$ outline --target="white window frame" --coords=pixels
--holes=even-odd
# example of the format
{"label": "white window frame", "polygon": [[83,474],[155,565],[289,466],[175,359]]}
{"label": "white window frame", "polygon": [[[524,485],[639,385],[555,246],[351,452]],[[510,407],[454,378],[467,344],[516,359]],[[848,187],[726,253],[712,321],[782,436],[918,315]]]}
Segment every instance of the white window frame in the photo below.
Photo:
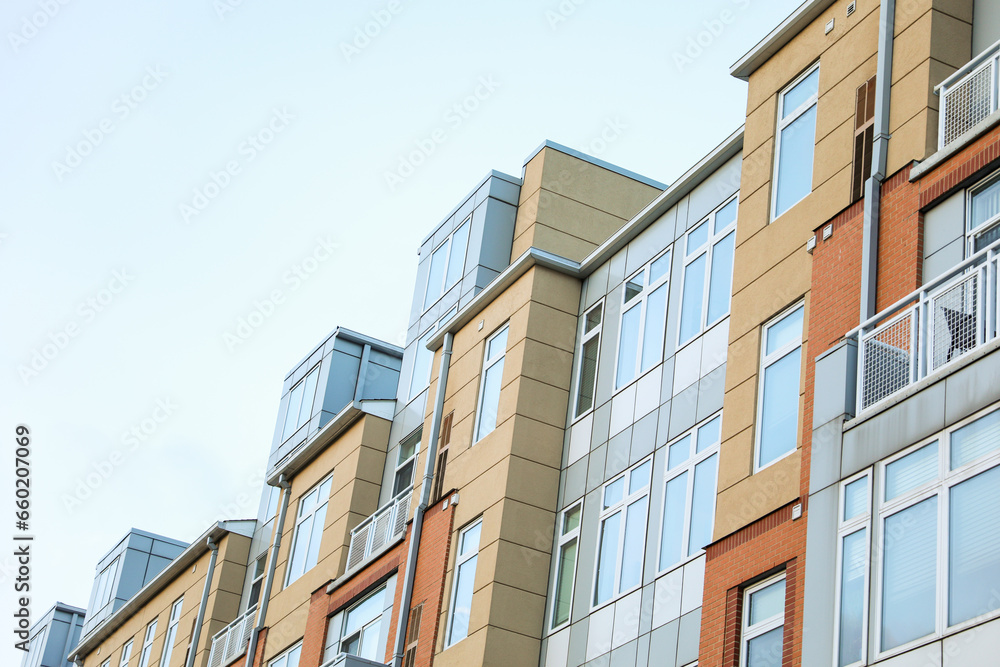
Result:
{"label": "white window frame", "polygon": [[[298,501],[295,524],[286,562],[285,581],[284,587],[289,586],[314,567],[317,563],[308,564],[308,560],[304,561],[304,569],[293,576],[292,565],[299,532],[305,522],[309,521],[310,541],[305,544],[306,553],[303,557],[307,557],[311,546],[311,538],[313,531],[313,524],[317,513],[322,509],[325,517],[325,513],[332,491],[332,481],[333,471],[303,494]],[[301,514],[304,502],[313,492],[317,493],[317,499],[315,504],[305,515]],[[323,486],[330,482],[325,499],[321,493]],[[322,541],[323,530],[319,536]]]}
{"label": "white window frame", "polygon": [[134,642],[134,639],[129,639],[123,646],[121,654],[119,663],[119,667],[127,667],[128,663],[131,658],[131,654]]}
{"label": "white window frame", "polygon": [[[598,302],[594,304],[585,311],[581,319],[580,330],[578,337],[580,341],[577,352],[577,361],[574,375],[576,379],[575,394],[573,405],[573,424],[595,409],[596,401],[597,378],[600,367],[601,338],[603,330],[605,311],[605,299],[601,298]],[[592,387],[593,400],[590,407],[581,411],[579,407],[583,380],[583,350],[585,345],[596,337],[598,351]],[[600,311],[600,320],[591,330],[586,331],[588,316],[595,311]]]}
{"label": "white window frame", "polygon": [[111,660],[109,658],[102,663],[101,667],[110,667]]}
{"label": "white window frame", "polygon": [[[255,558],[254,563],[253,577],[251,580],[247,599],[249,609],[260,604],[260,598],[263,588],[264,579],[266,575],[266,566],[268,554],[266,552]],[[257,591],[257,600],[251,600],[255,586],[258,586]]]}
{"label": "white window frame", "polygon": [[[622,284],[621,306],[619,311],[617,342],[615,352],[615,364],[613,381],[615,395],[638,380],[643,374],[663,361],[663,346],[666,342],[665,330],[667,318],[669,314],[670,278],[673,266],[672,261],[672,247],[659,253],[641,268],[632,273]],[[666,291],[663,321],[660,326],[663,331],[663,345],[661,345],[659,360],[644,368],[642,362],[642,354],[646,328],[648,297],[662,286]],[[635,365],[631,379],[619,384],[619,368],[621,352],[624,316],[634,308],[640,308],[636,346]],[[651,265],[665,256],[667,266],[663,274],[650,284],[649,280]],[[627,285],[642,274],[642,291],[626,302]]]}
{"label": "white window frame", "polygon": [[[986,454],[950,471],[951,436],[954,432],[1000,409],[995,405],[978,412],[938,433],[915,444],[880,462],[876,466],[878,485],[875,490],[873,523],[874,527],[873,551],[876,555],[873,565],[875,573],[871,594],[875,596],[875,613],[870,621],[874,626],[874,660],[878,661],[939,640],[990,620],[1000,617],[1000,608],[974,617],[954,625],[948,625],[948,576],[950,532],[950,492],[952,488],[980,474],[1000,466],[1000,448]],[[882,599],[884,576],[885,520],[898,513],[937,496],[937,538],[935,596],[935,630],[931,633],[887,650],[882,651]],[[886,470],[892,463],[936,441],[938,446],[938,473],[937,477],[888,501],[884,500]]]}
{"label": "white window frame", "polygon": [[[799,390],[802,382],[802,360],[801,355],[798,373],[798,383],[795,388],[797,417],[795,431],[796,436],[795,443],[790,450],[765,464],[760,466],[760,448],[762,436],[762,426],[766,370],[770,366],[780,361],[796,350],[803,347],[806,322],[805,301],[798,301],[765,323],[761,329],[760,352],[760,360],[757,398],[755,412],[756,418],[753,457],[753,472],[756,473],[775,464],[796,452],[798,448],[801,423],[801,412],[798,408],[802,400]],[[798,338],[767,355],[767,334],[770,329],[794,313],[800,307],[803,311],[802,329]]]}
{"label": "white window frame", "polygon": [[[660,524],[658,530],[656,557],[657,574],[665,573],[676,569],[702,556],[705,552],[704,547],[693,554],[689,555],[691,525],[693,511],[695,470],[698,465],[719,453],[721,445],[721,425],[722,411],[720,410],[670,442],[665,449],[663,482],[662,480]],[[665,513],[666,489],[669,482],[685,473],[688,473],[685,496],[685,513],[681,549],[683,555],[680,560],[661,568],[660,564],[664,538],[663,517]],[[720,420],[720,436],[718,441],[710,445],[700,452],[697,451],[699,430],[717,418]],[[691,437],[691,455],[674,469],[668,469],[670,446],[678,443],[687,437]],[[718,491],[718,458],[716,464],[716,474],[713,487],[717,491],[713,496],[712,514],[714,527],[715,496]]]}
{"label": "white window frame", "polygon": [[[785,605],[783,600],[781,613],[760,621],[753,626],[749,625],[751,606],[751,595],[783,580],[787,580],[785,571],[746,588],[743,592],[743,606],[741,624],[739,658],[740,656],[740,667],[747,667],[748,653],[748,645],[751,640],[784,625],[785,617]],[[787,587],[784,594],[787,601]],[[782,661],[784,658],[784,653],[782,653]]]}
{"label": "white window frame", "polygon": [[[448,291],[452,287],[460,282],[464,276],[465,262],[467,257],[469,241],[471,237],[472,215],[470,214],[450,233],[446,239],[432,250],[427,261],[427,272],[424,285],[423,296],[421,303],[421,312],[425,313],[437,303]],[[452,283],[448,284],[448,269],[451,263],[452,255],[454,251],[453,242],[454,236],[466,225],[468,225],[462,259],[462,274]],[[440,290],[438,294],[432,301],[428,302],[428,291],[430,287],[431,269],[434,254],[448,245],[444,259],[444,266],[442,274]]]}
{"label": "white window frame", "polygon": [[[416,346],[413,356],[413,363],[411,364],[409,386],[407,394],[407,401],[411,401],[428,387],[433,373],[433,366],[434,352],[427,349],[426,344],[442,326],[457,314],[458,307],[454,306],[424,332],[422,336],[417,339]],[[427,369],[426,377],[416,377],[418,355],[430,353],[430,358]]]}
{"label": "white window frame", "polygon": [[[834,646],[832,666],[840,667],[840,624],[843,578],[844,540],[860,531],[865,530],[865,549],[868,565],[865,570],[863,585],[861,656],[859,661],[849,663],[844,667],[852,667],[866,664],[868,650],[871,573],[872,509],[873,490],[871,469],[867,469],[842,481],[839,488],[838,509],[837,551],[835,571],[835,598],[834,631],[833,638]],[[847,487],[860,480],[866,480],[866,497],[865,512],[845,520],[846,494]]]}
{"label": "white window frame", "polygon": [[[445,638],[445,649],[449,648],[468,637],[468,634],[456,639],[452,637],[458,589],[460,566],[478,556],[482,546],[482,530],[483,518],[479,517],[460,530],[455,545],[456,560],[452,575],[452,582]],[[471,550],[465,554],[461,554],[461,546],[463,537],[476,527],[480,528],[479,542],[474,550]],[[479,561],[470,573],[474,583]],[[471,622],[471,606],[475,591],[473,586],[473,594],[470,600],[470,624]]]}
{"label": "white window frame", "polygon": [[[653,457],[649,456],[626,469],[601,485],[598,501],[602,509],[598,518],[590,603],[592,612],[608,605],[636,590],[641,589],[645,562],[645,556],[643,558],[643,566],[640,570],[638,583],[626,589],[620,589],[627,522],[627,511],[630,506],[645,499],[646,509],[641,533],[643,538],[642,551],[645,555],[649,522],[651,489],[653,481]],[[616,559],[611,596],[602,601],[597,601],[599,575],[601,555],[601,544],[604,522],[617,513],[622,513],[617,541]],[[604,509],[604,499],[605,489],[622,478],[627,486],[623,486],[622,499]],[[649,481],[637,491],[631,489],[631,474],[647,463],[651,465]]]}
{"label": "white window frame", "polygon": [[[583,514],[583,501],[578,501],[559,514],[560,520],[557,529],[557,547],[554,552],[555,562],[555,567],[553,568],[552,603],[550,607],[550,616],[549,631],[553,632],[568,625],[572,619],[572,607],[575,596],[576,570],[580,555],[580,532]],[[569,603],[570,611],[565,621],[556,623],[556,607],[558,603],[558,589],[562,563],[561,557],[563,550],[573,543],[576,543],[576,552],[570,576],[569,591]],[[579,519],[576,527],[566,530],[567,520],[572,512],[579,512]]]}
{"label": "white window frame", "polygon": [[965,257],[969,257],[975,253],[975,238],[982,234],[1000,226],[1000,213],[982,223],[974,230],[969,228],[972,223],[973,200],[978,192],[1000,182],[1000,171],[997,171],[978,182],[966,190],[966,205],[965,222],[963,231],[965,239]]}
{"label": "white window frame", "polygon": [[[778,95],[777,114],[777,127],[775,135],[774,162],[771,192],[770,221],[773,221],[793,208],[812,192],[812,184],[810,184],[810,191],[779,214],[777,210],[777,200],[780,164],[782,131],[808,111],[814,106],[818,105],[819,84],[817,81],[817,92],[789,114],[787,118],[782,118],[785,95],[820,68],[820,62],[817,61],[781,90]],[[815,138],[814,136],[812,157],[813,163],[813,172],[815,172]]]}
{"label": "white window frame", "polygon": [[268,663],[268,667],[288,667],[288,661],[292,654],[297,652],[296,657],[296,664],[292,667],[298,667],[299,661],[301,658],[301,651],[303,642],[300,639],[299,641],[272,659]]}
{"label": "white window frame", "polygon": [[97,588],[95,592],[95,610],[100,611],[113,600],[114,586],[120,567],[121,556],[117,556],[101,572],[98,576],[97,584]]}
{"label": "white window frame", "polygon": [[501,383],[497,396],[497,411],[499,412],[499,400],[502,393],[502,377],[507,347],[510,343],[509,337],[502,349],[492,357],[488,357],[491,342],[503,334],[509,335],[509,321],[499,328],[485,340],[483,368],[480,374],[473,444],[492,433],[499,424],[499,415],[493,429],[485,433],[481,433],[483,411],[485,398],[484,391],[488,371],[500,363]]}
{"label": "white window frame", "polygon": [[[394,469],[392,480],[394,498],[402,494],[408,489],[413,487],[415,479],[415,475],[420,449],[422,434],[422,426],[418,428],[401,440],[397,449],[397,462]],[[397,478],[402,468],[411,463],[410,482],[399,489],[396,488],[397,484]],[[403,450],[403,445],[411,442],[415,442],[414,451],[412,455],[404,460],[400,460]]]}
{"label": "white window frame", "polygon": [[169,667],[169,662],[176,639],[182,609],[183,597],[181,597],[172,604],[168,622],[168,626],[164,640],[164,646],[162,650],[160,662],[160,667]]}
{"label": "white window frame", "polygon": [[[713,320],[708,321],[708,311],[712,280],[712,264],[716,247],[731,234],[735,234],[738,218],[739,192],[727,199],[707,216],[685,233],[683,251],[683,265],[681,273],[681,301],[678,315],[677,338],[677,349],[687,345],[717,323],[722,321],[730,314],[733,266],[730,266],[730,283],[727,287],[729,294],[729,305],[724,313]],[[688,280],[688,267],[704,255],[705,257],[704,284],[698,330],[685,340],[681,340],[685,290]],[[717,215],[731,203],[735,203],[738,215],[719,232],[713,232]],[[688,249],[689,239],[693,231],[697,230],[702,224],[707,224],[707,241],[696,248]],[[735,237],[733,241],[735,257]]]}
{"label": "white window frame", "polygon": [[154,618],[147,626],[145,630],[144,636],[138,667],[149,667],[153,643],[157,626],[158,619]]}
{"label": "white window frame", "polygon": [[[365,630],[377,622],[380,626],[380,632],[375,641],[379,641],[382,635],[381,624],[384,618],[386,585],[382,585],[381,587],[366,595],[343,611],[340,632],[340,638],[337,645],[339,653],[344,653],[344,643],[357,636],[359,640],[359,654],[353,654],[361,658],[361,652],[366,647],[362,640],[365,636]],[[348,625],[350,614],[369,600],[377,596],[381,602],[378,615],[367,622],[350,635],[345,635]]]}
{"label": "white window frame", "polygon": [[[297,382],[289,389],[288,396],[280,423],[282,424],[281,443],[285,442],[306,424],[310,421],[312,414],[312,408],[318,388],[320,365],[322,364],[317,363]],[[303,386],[303,394],[297,408],[299,414],[296,418],[296,424],[289,432],[287,420],[289,407],[291,407],[292,395],[298,387],[309,381],[312,377],[316,378],[313,387],[312,395],[309,399],[308,406],[309,411],[304,421],[299,421],[302,415],[302,408],[306,405],[305,386]]]}

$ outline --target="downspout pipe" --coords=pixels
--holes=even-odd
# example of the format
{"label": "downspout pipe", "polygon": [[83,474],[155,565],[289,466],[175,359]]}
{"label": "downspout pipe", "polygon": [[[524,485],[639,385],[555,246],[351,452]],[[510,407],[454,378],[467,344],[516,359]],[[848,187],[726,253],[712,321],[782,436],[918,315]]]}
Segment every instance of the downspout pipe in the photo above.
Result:
{"label": "downspout pipe", "polygon": [[895,15],[895,0],[881,0],[880,11],[880,27],[877,62],[875,110],[873,135],[872,174],[865,184],[864,199],[861,292],[860,299],[860,321],[864,322],[876,314],[878,239],[881,196],[881,188],[886,176],[889,135],[889,122]]}
{"label": "downspout pipe", "polygon": [[441,360],[429,441],[419,504],[415,511],[412,530],[407,555],[396,635],[395,649],[392,662],[392,667],[401,667],[406,647],[406,632],[413,590],[413,586],[423,522],[425,512],[430,502],[433,478],[441,426],[454,337],[449,331],[443,339]]}
{"label": "downspout pipe", "polygon": [[211,550],[211,554],[205,581],[192,637],[190,643],[191,649],[186,660],[185,667],[193,667],[198,649],[198,645],[200,640],[201,629],[204,619],[213,576],[216,565],[218,553],[218,545],[210,536],[207,540],[207,547]]}
{"label": "downspout pipe", "polygon": [[280,547],[282,534],[290,499],[290,492],[291,484],[283,473],[275,485],[282,490],[282,499],[275,529],[275,535],[272,545],[264,587],[261,593],[259,610],[257,615],[258,621],[251,633],[244,663],[245,667],[252,667],[256,651],[260,633],[265,626],[266,615],[276,569],[277,559]]}

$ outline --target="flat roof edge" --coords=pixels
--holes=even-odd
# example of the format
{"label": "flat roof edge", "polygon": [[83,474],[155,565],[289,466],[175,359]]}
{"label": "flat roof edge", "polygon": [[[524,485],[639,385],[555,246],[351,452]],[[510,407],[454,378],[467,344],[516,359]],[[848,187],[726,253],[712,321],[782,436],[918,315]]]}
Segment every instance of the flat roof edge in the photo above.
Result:
{"label": "flat roof edge", "polygon": [[782,48],[807,25],[813,21],[830,6],[834,4],[837,0],[807,0],[735,63],[730,67],[730,73],[733,77],[746,81],[750,75]]}
{"label": "flat roof edge", "polygon": [[459,203],[455,206],[432,228],[431,232],[424,237],[420,243],[421,248],[428,240],[432,238],[439,228],[463,206],[484,184],[492,178],[497,178],[508,182],[519,187],[523,184],[522,179],[497,170],[490,170],[488,174],[484,177],[468,192],[461,198]]}
{"label": "flat roof edge", "polygon": [[546,147],[553,149],[636,181],[664,191],[668,185],[606,161],[550,140],[546,140],[541,144],[525,159],[522,169]]}

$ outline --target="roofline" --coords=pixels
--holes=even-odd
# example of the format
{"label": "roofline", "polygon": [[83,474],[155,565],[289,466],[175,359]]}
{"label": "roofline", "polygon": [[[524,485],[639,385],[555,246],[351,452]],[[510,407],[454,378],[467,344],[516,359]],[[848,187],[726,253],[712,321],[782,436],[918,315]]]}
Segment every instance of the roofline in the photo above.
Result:
{"label": "roofline", "polygon": [[431,232],[425,236],[418,247],[418,249],[434,236],[438,229],[464,205],[486,182],[492,178],[498,178],[509,182],[520,187],[523,183],[522,179],[516,177],[496,170],[492,170],[484,177],[464,196],[460,199],[460,203],[451,209],[448,214],[444,216],[438,224],[434,226]]}
{"label": "roofline", "polygon": [[[207,543],[208,538],[217,542],[230,533],[238,534],[252,539],[256,521],[251,519],[217,522],[196,539],[180,554],[115,612],[87,634],[66,658],[72,661],[75,657],[88,654],[118,629],[137,611],[164,588],[177,576],[209,550]],[[245,528],[247,524],[252,524],[249,530]]]}
{"label": "roofline", "polygon": [[584,161],[660,190],[665,190],[668,185],[595,157],[550,140],[546,140],[525,159],[523,168],[546,147],[553,149]]}
{"label": "roofline", "polygon": [[363,345],[370,345],[373,349],[402,359],[404,350],[400,347],[373,337],[344,327],[338,326],[326,336],[295,364],[283,379],[283,382],[288,380],[303,364],[307,362],[317,350],[323,348],[332,337],[339,337]]}
{"label": "roofline", "polygon": [[834,4],[837,0],[806,0],[762,40],[730,67],[730,75],[747,82],[751,74],[755,71],[787,44],[790,40],[818,17],[829,7]]}
{"label": "roofline", "polygon": [[50,620],[53,620],[56,612],[64,612],[73,615],[81,616],[85,620],[87,610],[64,603],[60,601],[56,601],[53,605],[48,608],[32,625],[29,629],[29,636],[34,637],[41,628],[48,625]]}
{"label": "roofline", "polygon": [[98,560],[95,566],[95,570],[99,569],[101,563],[110,556],[128,539],[130,535],[134,534],[156,540],[172,543],[183,548],[185,548],[190,545],[186,542],[133,527],[114,545],[114,546],[103,554]]}

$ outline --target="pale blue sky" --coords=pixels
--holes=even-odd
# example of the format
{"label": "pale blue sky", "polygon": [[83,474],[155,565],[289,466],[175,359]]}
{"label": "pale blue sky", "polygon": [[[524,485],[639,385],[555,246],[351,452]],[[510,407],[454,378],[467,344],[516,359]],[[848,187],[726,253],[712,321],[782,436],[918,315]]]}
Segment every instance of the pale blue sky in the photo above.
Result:
{"label": "pale blue sky", "polygon": [[[277,2],[225,0],[146,2],[6,0],[0,10],[3,120],[0,130],[0,309],[0,370],[5,436],[12,447],[15,423],[33,428],[34,617],[57,600],[86,607],[97,560],[132,526],[190,541],[220,514],[253,517],[284,374],[338,324],[402,345],[419,242],[491,168],[519,176],[525,156],[549,138],[666,183],[673,180],[743,123],[746,84],[728,76],[728,67],[795,8],[797,0],[704,0],[700,2],[512,1],[487,5],[464,2]],[[235,347],[225,339],[259,302],[276,292],[281,301],[245,341]],[[420,144],[435,148],[407,178],[390,186],[387,176]],[[5,619],[9,618],[11,557],[0,557]],[[204,201],[194,199],[228,163],[234,172]],[[108,477],[86,488],[88,476],[113,456],[121,457]],[[368,22],[373,37],[356,52],[344,48]],[[460,116],[452,107],[478,92],[477,108]],[[35,353],[50,355],[36,375],[25,373]],[[122,437],[152,417],[145,440]],[[3,664],[21,660],[4,641]],[[315,269],[303,280],[295,275],[295,266]],[[593,143],[609,127],[607,146]],[[9,455],[3,478],[14,479]],[[202,205],[196,216],[181,208]]]}

